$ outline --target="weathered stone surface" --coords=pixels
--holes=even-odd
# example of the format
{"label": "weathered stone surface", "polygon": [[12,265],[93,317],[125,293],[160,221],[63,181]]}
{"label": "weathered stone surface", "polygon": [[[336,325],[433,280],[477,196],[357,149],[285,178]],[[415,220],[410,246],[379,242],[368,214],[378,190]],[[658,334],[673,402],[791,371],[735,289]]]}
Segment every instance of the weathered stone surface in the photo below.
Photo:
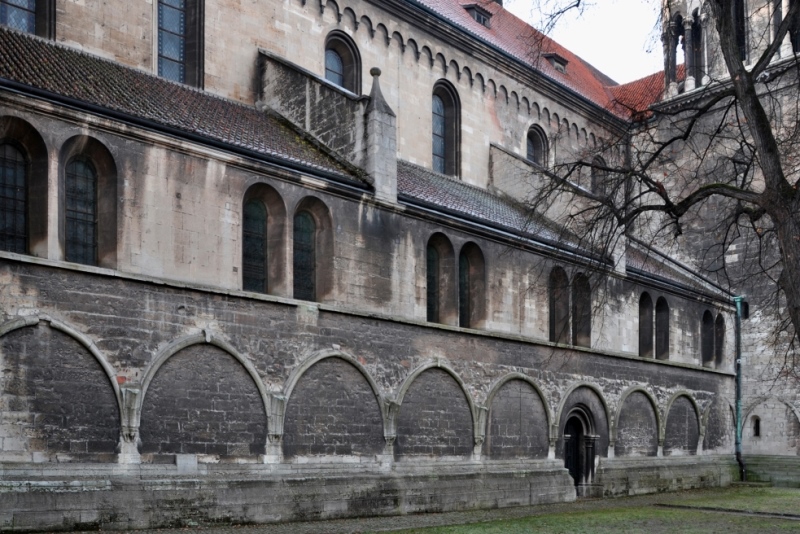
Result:
{"label": "weathered stone surface", "polygon": [[664,456],[670,456],[691,455],[696,454],[699,435],[699,424],[696,411],[688,398],[681,396],[674,400],[667,417],[664,447]]}
{"label": "weathered stone surface", "polygon": [[549,446],[547,415],[541,397],[531,385],[522,380],[508,381],[498,392],[489,410],[489,420],[485,445],[489,457],[493,459],[528,458],[546,458]]}
{"label": "weathered stone surface", "polygon": [[659,431],[655,411],[649,399],[642,392],[634,392],[627,397],[620,412],[615,445],[615,455],[620,456],[656,456],[658,449]]}

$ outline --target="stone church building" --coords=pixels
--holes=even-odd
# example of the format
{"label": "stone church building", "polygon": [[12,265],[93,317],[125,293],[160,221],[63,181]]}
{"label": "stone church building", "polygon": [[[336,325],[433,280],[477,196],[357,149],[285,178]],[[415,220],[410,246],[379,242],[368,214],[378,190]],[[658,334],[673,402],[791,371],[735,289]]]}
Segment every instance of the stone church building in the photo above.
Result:
{"label": "stone church building", "polygon": [[[512,506],[730,484],[740,476],[734,457],[735,295],[696,267],[690,253],[673,255],[632,234],[605,256],[554,222],[558,204],[547,213],[526,208],[525,199],[555,165],[588,154],[612,164],[623,162],[630,150],[610,143],[628,131],[632,116],[614,102],[633,97],[646,107],[661,100],[678,99],[708,83],[711,43],[682,65],[667,45],[666,72],[623,86],[525,24],[492,0],[0,0],[0,529],[139,528],[198,522],[267,522]],[[798,399],[753,384],[746,387],[745,453],[798,455]],[[755,362],[761,349],[745,331],[744,353]],[[688,35],[699,23],[686,5]]]}

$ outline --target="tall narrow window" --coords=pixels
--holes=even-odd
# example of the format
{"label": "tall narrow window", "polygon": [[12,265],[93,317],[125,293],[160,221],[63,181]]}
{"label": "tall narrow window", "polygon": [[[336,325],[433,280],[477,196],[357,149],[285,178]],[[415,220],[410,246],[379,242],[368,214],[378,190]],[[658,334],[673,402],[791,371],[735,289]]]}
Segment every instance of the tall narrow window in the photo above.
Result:
{"label": "tall narrow window", "polygon": [[267,212],[262,202],[258,200],[251,200],[244,206],[243,235],[243,287],[245,291],[268,292],[267,281]]}
{"label": "tall narrow window", "polygon": [[427,249],[427,295],[427,320],[430,322],[440,322],[440,312],[439,308],[440,296],[440,257],[438,252],[432,244],[428,244]]}
{"label": "tall narrow window", "polygon": [[36,0],[0,0],[0,23],[13,29],[29,33],[35,33],[36,29]]}
{"label": "tall narrow window", "polygon": [[734,14],[734,28],[736,40],[739,51],[739,56],[742,61],[746,61],[748,57],[747,42],[747,20],[745,16],[745,0],[734,0]]}
{"label": "tall narrow window", "polygon": [[0,250],[19,253],[26,253],[28,248],[27,229],[27,163],[22,153],[9,143],[0,144]]}
{"label": "tall narrow window", "polygon": [[75,158],[68,163],[65,169],[65,198],[66,202],[65,217],[65,256],[67,261],[90,265],[97,265],[97,246],[98,242],[97,221],[97,176],[94,166],[87,158]]}
{"label": "tall narrow window", "polygon": [[656,303],[655,332],[655,344],[656,358],[662,360],[668,360],[670,348],[669,322],[669,306],[665,298],[659,297]]}
{"label": "tall narrow window", "polygon": [[551,342],[562,343],[566,344],[569,340],[569,282],[565,271],[559,267],[554,267],[550,274],[549,283],[549,338]]}
{"label": "tall narrow window", "polygon": [[701,328],[701,358],[703,366],[708,367],[713,366],[714,336],[714,321],[712,313],[707,310],[703,313]]}
{"label": "tall narrow window", "polygon": [[459,326],[464,327],[471,327],[471,292],[470,269],[469,259],[463,250],[459,256]]}
{"label": "tall narrow window", "polygon": [[591,191],[596,195],[603,197],[605,197],[608,192],[607,183],[607,173],[605,169],[606,165],[605,161],[600,156],[593,158],[591,170]]}
{"label": "tall narrow window", "polygon": [[653,358],[653,323],[654,319],[653,312],[653,303],[651,298],[647,292],[643,292],[640,298],[639,307],[639,356],[646,358]]}
{"label": "tall narrow window", "polygon": [[459,107],[456,94],[450,85],[440,81],[435,87],[432,97],[432,165],[434,171],[454,176],[458,175],[459,141]]}
{"label": "tall narrow window", "polygon": [[545,135],[540,128],[534,126],[528,131],[526,144],[527,148],[527,160],[542,167],[547,167],[547,144]]}
{"label": "tall narrow window", "polygon": [[293,268],[294,290],[294,298],[302,300],[316,301],[316,224],[312,215],[307,211],[299,211],[294,218]]}
{"label": "tall narrow window", "polygon": [[178,82],[196,86],[202,86],[202,69],[203,45],[202,41],[203,25],[202,14],[203,0],[158,0],[158,72],[160,76]]}
{"label": "tall narrow window", "polygon": [[572,293],[572,341],[573,345],[583,347],[591,347],[591,289],[589,280],[584,274],[577,274],[573,280]]}
{"label": "tall narrow window", "polygon": [[773,41],[776,39],[778,30],[781,23],[783,19],[782,6],[783,0],[773,0],[772,13],[772,33],[771,37]]}
{"label": "tall narrow window", "polygon": [[761,437],[760,418],[757,416],[752,416],[753,437]]}
{"label": "tall narrow window", "polygon": [[361,94],[361,82],[360,78],[361,68],[360,54],[356,45],[348,35],[340,31],[336,30],[330,33],[326,39],[325,48],[325,78],[332,83],[356,94]]}

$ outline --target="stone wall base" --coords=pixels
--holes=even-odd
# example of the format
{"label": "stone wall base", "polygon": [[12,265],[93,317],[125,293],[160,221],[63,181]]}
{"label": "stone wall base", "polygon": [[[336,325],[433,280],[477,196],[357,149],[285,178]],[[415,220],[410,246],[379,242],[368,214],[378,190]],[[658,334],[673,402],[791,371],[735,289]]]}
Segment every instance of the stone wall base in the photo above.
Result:
{"label": "stone wall base", "polygon": [[[561,460],[526,462],[478,462],[466,465],[430,463],[382,468],[377,464],[348,466],[287,464],[269,465],[199,464],[195,473],[179,473],[177,465],[0,464],[0,531],[158,528],[218,524],[245,524],[452,511],[569,502],[576,499],[576,489]],[[679,458],[600,459],[592,496],[609,496],[728,485],[737,471],[735,462],[727,457],[691,457]]]}
{"label": "stone wall base", "polygon": [[597,471],[596,482],[603,485],[603,496],[621,496],[712,487],[723,487],[738,479],[738,466],[733,455],[702,456],[653,457],[601,459]]}
{"label": "stone wall base", "polygon": [[800,487],[800,457],[794,456],[757,456],[745,455],[744,459],[747,473],[747,480],[751,482],[767,482],[779,487]]}

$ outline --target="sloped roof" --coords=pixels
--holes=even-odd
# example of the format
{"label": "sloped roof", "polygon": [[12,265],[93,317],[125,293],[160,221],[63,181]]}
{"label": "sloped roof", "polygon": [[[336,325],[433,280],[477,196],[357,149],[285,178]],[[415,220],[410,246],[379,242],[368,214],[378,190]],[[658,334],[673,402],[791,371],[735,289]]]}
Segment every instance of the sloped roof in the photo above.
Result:
{"label": "sloped roof", "polygon": [[[627,115],[634,119],[641,118],[649,114],[648,110],[650,106],[662,99],[665,89],[664,70],[626,84],[611,87],[610,91],[613,97],[613,105],[617,114],[622,115]],[[677,65],[677,78],[679,82],[685,80],[685,64]]]}
{"label": "sloped roof", "polygon": [[321,152],[282,122],[253,107],[230,101],[196,89],[162,79],[156,76],[49,41],[0,26],[0,78],[152,122],[263,155],[272,157],[353,180],[354,176],[343,166]]}
{"label": "sloped roof", "polygon": [[692,290],[708,294],[712,294],[717,297],[729,295],[722,289],[712,282],[702,278],[695,272],[687,267],[673,260],[653,247],[636,240],[630,240],[626,252],[626,262],[627,270],[637,270],[647,275],[666,280]]}
{"label": "sloped roof", "polygon": [[[549,78],[566,87],[604,108],[611,109],[612,97],[606,86],[617,85],[614,81],[567,49],[535,29],[517,17],[493,0],[415,0],[470,33],[477,36],[534,68]],[[465,7],[477,5],[492,14],[490,28],[486,27],[474,20]],[[557,54],[569,62],[565,74],[557,70],[544,58],[545,54]]]}
{"label": "sloped roof", "polygon": [[565,235],[557,229],[556,225],[511,199],[493,194],[486,190],[402,160],[398,160],[398,191],[399,195],[463,216],[511,231],[517,234],[531,235],[541,239],[569,246],[576,246],[575,240],[565,239]]}

